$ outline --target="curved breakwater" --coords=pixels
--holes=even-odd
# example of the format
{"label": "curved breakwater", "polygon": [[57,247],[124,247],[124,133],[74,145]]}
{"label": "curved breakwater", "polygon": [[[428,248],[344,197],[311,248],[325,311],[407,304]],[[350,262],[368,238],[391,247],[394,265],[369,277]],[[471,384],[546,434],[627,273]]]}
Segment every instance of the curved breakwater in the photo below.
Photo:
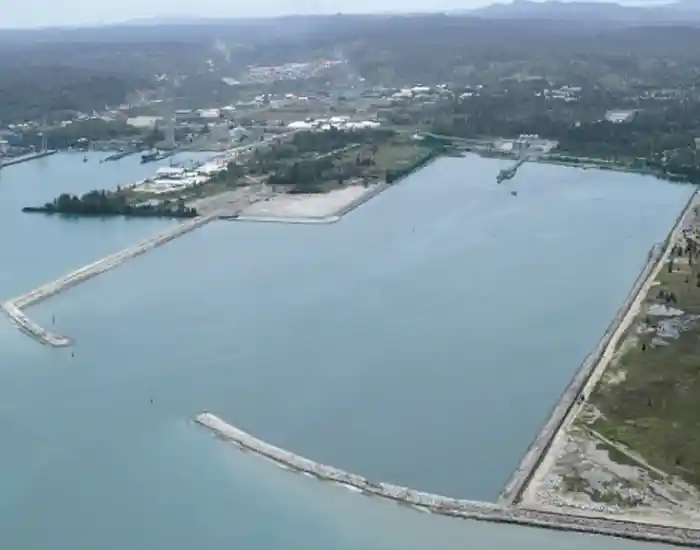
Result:
{"label": "curved breakwater", "polygon": [[14,323],[21,329],[41,343],[57,347],[67,346],[73,342],[70,338],[53,333],[43,328],[29,318],[22,309],[40,302],[71,287],[116,267],[124,262],[169,242],[214,220],[216,215],[198,217],[178,225],[138,244],[101,259],[68,274],[56,280],[41,286],[19,297],[3,303],[1,307]]}
{"label": "curved breakwater", "polygon": [[229,424],[212,414],[205,412],[194,418],[197,423],[207,428],[220,438],[236,443],[240,448],[248,450],[290,469],[309,474],[317,478],[335,483],[345,487],[352,487],[364,493],[414,507],[423,511],[461,518],[506,523],[615,536],[625,538],[694,547],[700,547],[700,530],[613,519],[573,515],[517,506],[510,506],[459,499],[413,490],[409,488],[381,482],[372,482],[361,476],[310,460],[265,442]]}

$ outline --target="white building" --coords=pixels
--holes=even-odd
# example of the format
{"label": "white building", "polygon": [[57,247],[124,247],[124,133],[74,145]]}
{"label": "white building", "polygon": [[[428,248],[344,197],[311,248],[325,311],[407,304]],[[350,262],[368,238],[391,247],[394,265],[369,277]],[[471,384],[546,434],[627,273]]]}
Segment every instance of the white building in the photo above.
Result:
{"label": "white building", "polygon": [[156,172],[156,179],[179,179],[183,177],[186,173],[185,169],[181,167],[175,167],[166,166],[159,168]]}
{"label": "white building", "polygon": [[200,118],[205,119],[211,120],[220,118],[220,109],[200,109],[198,112]]}
{"label": "white building", "polygon": [[310,122],[302,121],[294,121],[290,123],[286,126],[291,130],[309,130],[313,128],[314,124]]}
{"label": "white building", "polygon": [[162,120],[162,117],[154,116],[138,116],[126,118],[126,124],[136,128],[145,129],[152,129],[156,127],[158,123]]}
{"label": "white building", "polygon": [[609,111],[605,113],[605,118],[608,122],[617,123],[615,124],[629,122],[636,116],[636,111]]}
{"label": "white building", "polygon": [[248,136],[248,132],[245,128],[238,126],[229,131],[231,141],[235,143],[240,142]]}

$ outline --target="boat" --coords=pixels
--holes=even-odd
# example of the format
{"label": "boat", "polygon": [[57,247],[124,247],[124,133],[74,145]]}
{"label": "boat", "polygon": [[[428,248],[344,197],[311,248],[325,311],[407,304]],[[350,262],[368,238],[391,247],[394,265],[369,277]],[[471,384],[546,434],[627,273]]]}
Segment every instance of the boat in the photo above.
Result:
{"label": "boat", "polygon": [[157,151],[153,151],[142,154],[141,159],[141,163],[146,163],[155,161],[159,159],[159,152]]}

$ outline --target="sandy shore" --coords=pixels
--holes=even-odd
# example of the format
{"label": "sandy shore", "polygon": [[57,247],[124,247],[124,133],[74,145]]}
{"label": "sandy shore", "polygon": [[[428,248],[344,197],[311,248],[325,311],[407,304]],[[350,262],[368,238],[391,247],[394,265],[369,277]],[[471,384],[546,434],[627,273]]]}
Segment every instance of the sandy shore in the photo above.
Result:
{"label": "sandy shore", "polygon": [[322,194],[285,194],[276,196],[267,200],[260,201],[245,208],[240,214],[241,219],[265,218],[270,219],[320,219],[332,217],[373,190],[376,186],[365,187],[358,185],[335,190]]}

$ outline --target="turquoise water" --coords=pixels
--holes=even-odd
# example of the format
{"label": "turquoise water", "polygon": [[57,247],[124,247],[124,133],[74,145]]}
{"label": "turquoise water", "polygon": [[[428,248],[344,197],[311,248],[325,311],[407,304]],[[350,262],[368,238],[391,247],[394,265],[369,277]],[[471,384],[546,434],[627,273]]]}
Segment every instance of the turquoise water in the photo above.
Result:
{"label": "turquoise water", "polygon": [[[494,499],[584,355],[592,348],[629,289],[652,243],[662,239],[692,190],[635,176],[527,164],[507,186],[493,184],[500,162],[472,157],[441,160],[366,204],[336,225],[310,226],[217,222],[31,309],[32,316],[76,338],[75,353],[40,346],[4,322],[0,324],[0,426],[5,440],[0,458],[0,545],[4,548],[252,548],[349,549],[446,547],[570,549],[632,547],[633,542],[433,517],[287,472],[214,439],[189,421],[205,408],[262,438],[309,457],[383,480],[463,497]],[[27,216],[21,239],[0,235],[0,249],[19,266],[3,272],[0,289],[8,297],[157,229],[165,222],[98,222],[57,220],[46,235],[36,216]],[[7,169],[0,184],[0,208],[8,218],[17,217],[8,205],[51,198],[67,186],[50,184],[28,163],[21,178]],[[53,156],[71,182],[84,165]],[[19,248],[41,247],[33,266],[25,263]],[[119,164],[120,176],[130,182],[142,167]],[[94,166],[88,180],[101,179],[103,166]],[[75,234],[61,234],[63,224],[72,224]],[[127,183],[111,173],[109,184]]]}

